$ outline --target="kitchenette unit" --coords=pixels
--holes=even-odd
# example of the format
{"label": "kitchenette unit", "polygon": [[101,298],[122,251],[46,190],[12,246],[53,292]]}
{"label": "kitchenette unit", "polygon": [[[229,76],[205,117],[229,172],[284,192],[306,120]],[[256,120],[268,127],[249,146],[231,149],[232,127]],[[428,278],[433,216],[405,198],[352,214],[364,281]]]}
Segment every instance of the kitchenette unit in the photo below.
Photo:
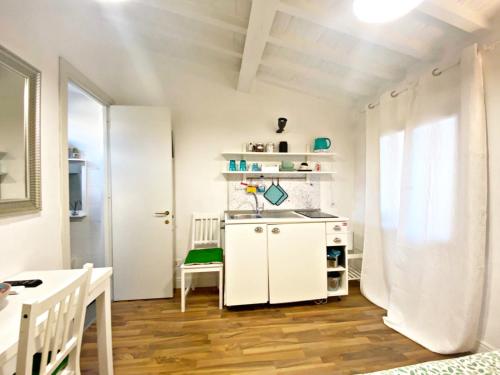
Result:
{"label": "kitchenette unit", "polygon": [[348,234],[348,219],[327,214],[313,210],[305,211],[266,211],[259,215],[239,212],[225,212],[225,306],[271,303],[275,304],[313,300],[323,300],[335,296],[340,297],[348,294],[348,256],[347,252]]}

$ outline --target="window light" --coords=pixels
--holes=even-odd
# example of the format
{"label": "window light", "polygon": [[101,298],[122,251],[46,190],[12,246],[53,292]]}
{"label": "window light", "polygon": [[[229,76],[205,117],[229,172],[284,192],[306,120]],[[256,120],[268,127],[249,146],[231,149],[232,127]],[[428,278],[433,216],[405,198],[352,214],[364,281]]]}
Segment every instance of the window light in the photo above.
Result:
{"label": "window light", "polygon": [[424,0],[354,0],[353,5],[353,11],[357,18],[364,22],[373,23],[384,23],[393,21],[407,14],[421,4]]}

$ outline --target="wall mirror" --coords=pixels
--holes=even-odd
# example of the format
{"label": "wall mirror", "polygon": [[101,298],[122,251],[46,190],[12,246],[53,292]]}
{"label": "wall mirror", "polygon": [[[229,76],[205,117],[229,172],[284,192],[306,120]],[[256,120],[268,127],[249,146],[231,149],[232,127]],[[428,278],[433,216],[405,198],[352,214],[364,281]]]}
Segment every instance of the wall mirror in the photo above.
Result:
{"label": "wall mirror", "polygon": [[41,73],[35,68],[4,48],[0,45],[0,216],[22,214],[39,211],[41,207],[41,198],[40,143],[40,95]]}

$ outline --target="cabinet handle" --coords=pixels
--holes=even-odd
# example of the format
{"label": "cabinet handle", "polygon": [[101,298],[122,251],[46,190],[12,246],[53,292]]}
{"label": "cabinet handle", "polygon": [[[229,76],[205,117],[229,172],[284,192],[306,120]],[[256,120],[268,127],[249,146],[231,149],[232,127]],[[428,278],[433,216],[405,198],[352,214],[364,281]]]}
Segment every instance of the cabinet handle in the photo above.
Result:
{"label": "cabinet handle", "polygon": [[272,228],[272,233],[276,234],[280,233],[280,229],[278,228],[274,228],[273,230]]}
{"label": "cabinet handle", "polygon": [[335,225],[334,228],[335,231],[340,231],[342,229],[340,225]]}
{"label": "cabinet handle", "polygon": [[334,241],[334,243],[340,243],[343,241],[339,238],[335,238]]}
{"label": "cabinet handle", "polygon": [[262,233],[263,232],[263,228],[261,227],[256,227],[255,230],[255,232],[260,233]]}

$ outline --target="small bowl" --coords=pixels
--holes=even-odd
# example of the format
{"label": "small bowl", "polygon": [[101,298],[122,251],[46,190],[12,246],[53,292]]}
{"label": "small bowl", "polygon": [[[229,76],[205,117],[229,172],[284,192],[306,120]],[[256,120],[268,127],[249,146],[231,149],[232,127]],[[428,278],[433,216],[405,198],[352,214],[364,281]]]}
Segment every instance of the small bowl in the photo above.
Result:
{"label": "small bowl", "polygon": [[11,287],[11,285],[6,283],[0,283],[0,309],[5,306],[6,298],[9,294]]}
{"label": "small bowl", "polygon": [[4,298],[5,297],[9,294],[11,287],[11,285],[6,283],[0,283],[0,299]]}

